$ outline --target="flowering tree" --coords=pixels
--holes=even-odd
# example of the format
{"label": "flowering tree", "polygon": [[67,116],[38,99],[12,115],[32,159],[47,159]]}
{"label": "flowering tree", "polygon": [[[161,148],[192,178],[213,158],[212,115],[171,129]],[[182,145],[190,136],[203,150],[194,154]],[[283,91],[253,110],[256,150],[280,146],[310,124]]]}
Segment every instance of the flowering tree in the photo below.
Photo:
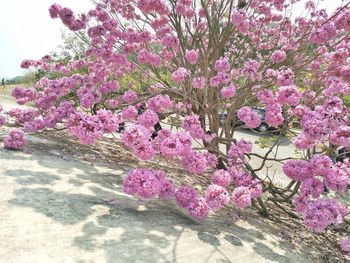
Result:
{"label": "flowering tree", "polygon": [[[124,192],[144,198],[175,198],[178,205],[186,209],[195,219],[202,219],[231,203],[240,209],[253,205],[263,214],[268,215],[267,203],[271,201],[278,203],[293,201],[295,208],[303,217],[306,226],[315,231],[322,231],[331,224],[340,223],[348,212],[346,206],[334,199],[321,197],[325,187],[337,193],[343,193],[350,182],[350,162],[335,163],[332,159],[333,149],[329,144],[350,147],[350,123],[347,116],[349,111],[342,101],[350,92],[350,9],[346,3],[329,15],[323,10],[318,10],[313,0],[305,3],[305,16],[296,17],[292,11],[298,0],[249,0],[245,1],[213,0],[102,0],[96,3],[96,8],[78,16],[69,9],[54,3],[49,10],[52,18],[59,18],[68,28],[82,38],[89,46],[84,60],[73,60],[65,64],[53,63],[48,55],[38,61],[26,60],[20,65],[24,68],[34,67],[46,72],[58,72],[60,77],[53,79],[42,77],[33,88],[14,88],[13,95],[19,104],[33,102],[37,109],[31,110],[14,109],[10,113],[27,132],[63,127],[83,144],[92,144],[107,134],[117,131],[124,122],[121,140],[140,160],[149,160],[157,156],[176,161],[191,174],[211,174],[211,185],[201,194],[191,185],[176,186],[163,171],[141,168],[131,171],[124,180]],[[263,121],[253,107],[266,107],[265,121],[271,127],[275,127],[279,132],[264,155],[253,153],[251,141],[233,139],[238,121],[253,129],[258,128]],[[271,180],[260,178],[257,172],[264,169],[268,160],[283,164],[284,174],[292,180],[286,188],[277,187]],[[302,156],[279,159],[274,155],[286,131],[294,135],[296,148],[303,152]],[[21,131],[15,130],[5,140],[5,148],[23,147]],[[301,132],[291,131],[289,125],[294,122],[300,122]],[[261,165],[254,169],[249,161],[250,157],[259,158]],[[157,132],[154,127],[160,122],[163,128]]]}

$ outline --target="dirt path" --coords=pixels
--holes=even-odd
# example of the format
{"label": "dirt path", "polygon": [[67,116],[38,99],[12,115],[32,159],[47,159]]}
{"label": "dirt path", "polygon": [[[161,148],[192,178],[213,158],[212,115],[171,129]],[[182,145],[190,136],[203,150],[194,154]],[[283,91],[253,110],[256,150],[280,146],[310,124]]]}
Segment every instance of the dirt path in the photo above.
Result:
{"label": "dirt path", "polygon": [[[99,164],[92,165],[82,160],[65,160],[56,148],[56,143],[43,140],[32,136],[28,148],[34,152],[28,153],[4,150],[0,143],[0,262],[29,262],[33,263],[40,262],[116,262],[120,263],[129,262],[245,262],[313,262],[308,256],[280,240],[278,234],[281,229],[267,225],[258,224],[252,220],[233,222],[227,214],[220,215],[199,223],[192,220],[174,206],[173,201],[166,202],[155,200],[145,202],[124,194],[122,190],[122,179],[129,168]],[[0,138],[6,132],[2,128]]]}

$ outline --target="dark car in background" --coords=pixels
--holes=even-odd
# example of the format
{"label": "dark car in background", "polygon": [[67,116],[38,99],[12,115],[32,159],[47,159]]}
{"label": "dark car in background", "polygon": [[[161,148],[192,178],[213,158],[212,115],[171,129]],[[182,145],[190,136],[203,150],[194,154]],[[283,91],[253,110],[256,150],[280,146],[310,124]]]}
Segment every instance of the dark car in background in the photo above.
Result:
{"label": "dark car in background", "polygon": [[330,156],[334,164],[335,163],[340,162],[344,162],[344,160],[350,158],[350,149],[349,147],[339,146],[338,145],[330,144],[331,152]]}

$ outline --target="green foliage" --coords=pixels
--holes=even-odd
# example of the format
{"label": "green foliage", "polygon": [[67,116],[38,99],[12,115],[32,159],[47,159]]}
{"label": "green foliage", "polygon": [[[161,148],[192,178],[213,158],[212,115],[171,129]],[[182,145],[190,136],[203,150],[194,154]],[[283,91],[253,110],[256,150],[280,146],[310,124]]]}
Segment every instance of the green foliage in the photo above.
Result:
{"label": "green foliage", "polygon": [[294,153],[294,158],[297,159],[303,159],[304,157],[303,152],[301,151],[295,150]]}
{"label": "green foliage", "polygon": [[[127,74],[120,78],[118,80],[120,84],[120,91],[123,92],[127,91],[131,86],[134,91],[135,91],[142,94],[148,91],[149,86],[156,84],[158,81],[152,77],[145,79],[142,76],[142,72],[141,70],[137,70],[131,74]],[[159,77],[163,82],[172,83],[171,77],[171,73],[170,72],[166,70],[158,71]]]}
{"label": "green foliage", "polygon": [[5,82],[9,85],[20,84],[22,84],[24,80],[23,77],[24,76],[17,76],[11,79],[9,79]]}
{"label": "green foliage", "polygon": [[256,144],[262,149],[273,147],[271,146],[278,140],[279,136],[273,135],[275,136],[265,137],[261,137],[255,141],[255,145]]}
{"label": "green foliage", "polygon": [[345,107],[350,107],[350,95],[347,95],[343,97],[343,103],[347,106]]}
{"label": "green foliage", "polygon": [[180,127],[182,122],[182,119],[181,121],[180,116],[176,116],[178,115],[174,116],[169,116],[168,119],[169,123],[171,126]]}

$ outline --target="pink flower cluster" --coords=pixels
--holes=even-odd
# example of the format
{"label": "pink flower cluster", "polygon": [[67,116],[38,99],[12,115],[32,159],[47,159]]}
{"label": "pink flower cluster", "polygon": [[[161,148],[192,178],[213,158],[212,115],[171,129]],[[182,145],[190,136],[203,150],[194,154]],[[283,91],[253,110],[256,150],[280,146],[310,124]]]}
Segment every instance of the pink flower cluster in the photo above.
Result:
{"label": "pink flower cluster", "polygon": [[293,180],[297,180],[302,181],[309,178],[313,178],[314,175],[313,170],[313,165],[310,165],[309,161],[303,160],[296,160],[292,159],[294,160],[287,160],[283,166],[283,170],[286,175]]}
{"label": "pink flower cluster", "polygon": [[[216,212],[225,206],[229,204],[230,200],[229,194],[225,187],[220,185],[215,184],[211,184],[205,191],[205,198],[200,197],[196,190],[191,186],[181,186],[178,190],[175,195],[177,204],[181,207],[188,209],[191,216],[197,219],[202,219],[208,216],[209,211]],[[243,186],[237,188],[233,191],[231,199],[237,207],[242,208],[250,205],[252,200],[253,196],[258,197],[247,187]]]}
{"label": "pink flower cluster", "polygon": [[200,198],[197,198],[189,204],[187,208],[190,215],[194,218],[200,220],[205,219],[209,214],[209,207],[204,198],[202,197],[198,197]]}
{"label": "pink flower cluster", "polygon": [[203,139],[206,137],[206,133],[205,132],[201,126],[200,120],[198,115],[189,115],[187,116],[186,116],[182,124],[182,128],[189,132],[192,137],[195,138],[199,139]]}
{"label": "pink flower cluster", "polygon": [[12,129],[8,135],[4,137],[4,147],[7,149],[16,150],[23,149],[27,142],[25,138],[24,132],[22,130],[18,129],[14,128],[16,129]]}
{"label": "pink flower cluster", "polygon": [[247,33],[247,32],[249,29],[249,23],[246,17],[246,16],[245,12],[241,11],[234,11],[231,18],[232,22],[241,33]]}
{"label": "pink flower cluster", "polygon": [[206,79],[203,77],[197,77],[193,78],[192,82],[192,86],[195,88],[200,89],[204,89],[206,85]]}
{"label": "pink flower cluster", "polygon": [[181,160],[183,167],[187,170],[192,173],[199,174],[203,173],[207,168],[208,166],[208,161],[205,155],[202,153],[195,151],[190,151],[182,156],[182,160]]}
{"label": "pink flower cluster", "polygon": [[348,212],[346,207],[338,201],[330,199],[317,199],[308,203],[305,209],[302,214],[303,214],[303,219],[305,224],[308,228],[313,230],[317,232],[323,232],[327,226],[333,224],[338,224],[342,222],[342,219]]}
{"label": "pink flower cluster", "polygon": [[179,68],[171,74],[171,77],[174,82],[179,83],[183,82],[188,76],[190,74],[189,70],[188,70],[184,68],[181,67]]}
{"label": "pink flower cluster", "polygon": [[185,57],[188,62],[193,65],[195,65],[198,59],[198,55],[196,51],[194,50],[188,50],[186,53]]}
{"label": "pink flower cluster", "polygon": [[218,75],[216,75],[209,80],[211,88],[212,87],[216,87],[222,84],[223,85],[227,84],[231,81],[230,76],[230,75],[224,72],[221,71],[216,74]]}
{"label": "pink flower cluster", "polygon": [[37,94],[33,88],[29,88],[17,87],[16,88],[12,90],[12,95],[16,100],[17,103],[21,105],[25,104],[27,102],[32,101],[36,98]]}
{"label": "pink flower cluster", "polygon": [[46,127],[46,125],[45,121],[41,118],[37,118],[33,120],[28,122],[25,122],[24,127],[27,132],[31,132],[33,133],[42,130]]}
{"label": "pink flower cluster", "polygon": [[225,72],[229,71],[231,66],[230,65],[229,60],[226,58],[220,58],[220,59],[216,61],[214,66],[217,71],[220,72]]}
{"label": "pink flower cluster", "polygon": [[179,40],[177,36],[171,35],[168,34],[163,37],[162,37],[161,41],[160,41],[162,45],[168,48],[170,48],[174,50],[177,50],[179,46]]}
{"label": "pink flower cluster", "polygon": [[331,136],[330,138],[330,142],[336,145],[338,145],[346,147],[350,147],[350,127],[348,126],[341,126],[337,128]]}
{"label": "pink flower cluster", "polygon": [[9,111],[9,116],[14,117],[15,117],[17,122],[22,123],[33,121],[34,119],[40,115],[40,113],[38,110],[30,109],[24,109],[14,108]]}
{"label": "pink flower cluster", "polygon": [[197,219],[202,219],[208,216],[209,211],[216,212],[225,206],[229,204],[230,200],[239,208],[243,208],[249,206],[253,198],[261,197],[262,191],[262,186],[258,181],[249,179],[251,180],[246,185],[237,187],[233,192],[231,198],[226,188],[231,183],[230,174],[224,170],[217,170],[212,177],[212,184],[207,187],[204,198],[200,197],[196,190],[191,186],[181,186],[175,194],[177,204],[181,207],[188,209],[191,216]]}
{"label": "pink flower cluster", "polygon": [[150,142],[151,136],[151,130],[142,125],[128,125],[122,135],[122,142],[126,145],[131,148],[136,156],[137,157],[142,160],[148,160],[152,159],[155,155],[156,151],[151,141]]}
{"label": "pink flower cluster", "polygon": [[243,208],[247,207],[251,205],[252,199],[251,193],[248,187],[242,186],[236,188],[235,189],[232,194],[232,201],[235,205],[235,206],[239,208]]}
{"label": "pink flower cluster", "polygon": [[258,76],[257,75],[260,65],[260,63],[255,60],[248,60],[248,61],[244,63],[244,66],[242,70],[242,74],[248,77],[253,80],[254,79]]}
{"label": "pink flower cluster", "polygon": [[176,14],[179,15],[186,16],[186,18],[190,18],[194,16],[194,12],[192,8],[192,0],[182,0],[178,2],[177,3],[175,9]]}
{"label": "pink flower cluster", "polygon": [[156,95],[148,100],[147,103],[148,108],[153,111],[157,113],[162,113],[173,107],[173,103],[168,95]]}
{"label": "pink flower cluster", "polygon": [[121,105],[121,101],[118,99],[109,99],[104,103],[106,103],[106,107],[111,110],[115,110],[116,109]]}
{"label": "pink flower cluster", "polygon": [[118,81],[109,81],[100,86],[99,90],[101,94],[107,94],[111,92],[117,92],[119,90],[120,86]]}
{"label": "pink flower cluster", "polygon": [[150,110],[147,110],[141,114],[138,118],[138,123],[146,127],[147,128],[151,128],[156,124],[160,121],[159,120],[158,116],[154,111]]}
{"label": "pink flower cluster", "polygon": [[347,10],[343,10],[340,15],[336,18],[335,22],[335,26],[339,29],[343,29],[349,31],[350,29],[349,23],[348,23],[350,20],[350,12],[348,8]]}
{"label": "pink flower cluster", "polygon": [[131,103],[137,99],[137,97],[138,97],[136,92],[132,90],[129,90],[125,92],[123,96],[124,101],[127,103]]}
{"label": "pink flower cluster", "polygon": [[[237,164],[237,165],[229,167],[229,173],[230,173],[233,184],[237,187],[244,187],[248,189],[250,193],[251,198],[257,198],[261,196],[262,194],[262,185],[260,181],[261,180],[255,179],[246,171],[242,168],[241,164]],[[244,190],[239,190],[242,191]]]}
{"label": "pink flower cluster", "polygon": [[153,11],[159,14],[160,15],[166,15],[169,13],[169,9],[164,2],[157,1],[153,0],[150,1],[146,0],[138,0],[137,3],[138,8],[144,12],[146,14],[148,14],[152,12]]}
{"label": "pink flower cluster", "polygon": [[257,97],[260,102],[267,105],[271,104],[276,102],[273,91],[271,90],[263,89],[265,90],[262,90],[257,93]]}
{"label": "pink flower cluster", "polygon": [[129,106],[124,109],[123,108],[122,115],[123,119],[127,120],[131,120],[136,119],[137,115],[138,115],[138,111],[135,106],[133,106],[129,105]]}
{"label": "pink flower cluster", "polygon": [[223,97],[227,99],[235,96],[236,92],[236,87],[235,85],[231,85],[227,87],[223,87],[220,92]]}
{"label": "pink flower cluster", "polygon": [[54,4],[49,8],[50,16],[53,18],[58,18],[58,17],[62,20],[63,24],[67,26],[70,30],[75,31],[77,31],[85,28],[88,21],[88,17],[87,16],[83,14],[80,18],[76,19],[74,14],[72,10],[68,8],[64,8],[62,7],[58,4]]}
{"label": "pink flower cluster", "polygon": [[[314,155],[310,161],[310,162],[303,160],[289,160],[284,164],[283,169],[286,175],[292,179],[302,181],[302,183],[299,195],[293,199],[293,203],[297,211],[302,213],[306,226],[314,231],[321,232],[330,224],[336,224],[341,222],[347,210],[341,203],[331,199],[318,199],[323,192],[325,186],[329,189],[340,193],[344,192],[345,188],[350,184],[350,178],[349,174],[350,170],[350,165],[347,161],[343,164],[339,163],[334,165],[332,161],[328,156],[322,155]],[[316,178],[318,176],[323,178],[323,183],[320,179]],[[314,200],[310,199],[312,198],[317,198]]]}
{"label": "pink flower cluster", "polygon": [[205,194],[205,198],[206,202],[211,210],[214,212],[219,210],[223,207],[227,205],[229,203],[230,199],[229,195],[225,187],[218,185],[212,184],[206,189]]}
{"label": "pink flower cluster", "polygon": [[271,56],[271,60],[275,63],[279,63],[282,62],[286,59],[286,55],[285,51],[281,50],[277,50],[273,52]]}
{"label": "pink flower cluster", "polygon": [[143,199],[147,199],[152,198],[158,196],[164,199],[172,198],[175,194],[175,185],[172,180],[166,178],[165,172],[155,170],[141,169],[136,169],[130,172],[129,172],[125,179],[124,178],[123,186],[125,193],[133,195],[137,195]]}
{"label": "pink flower cluster", "polygon": [[296,86],[292,85],[293,86],[284,86],[280,87],[277,96],[277,101],[282,104],[287,104],[295,106],[297,106],[300,101],[302,97],[302,96],[301,92],[298,91]]}
{"label": "pink flower cluster", "polygon": [[220,169],[220,170],[215,171],[211,178],[213,184],[218,185],[224,187],[228,187],[231,182],[231,175],[225,170]]}
{"label": "pink flower cluster", "polygon": [[191,151],[192,139],[190,135],[186,133],[182,132],[178,132],[174,134],[170,134],[169,130],[169,135],[165,135],[163,139],[163,134],[167,131],[163,129],[159,134],[159,135],[157,139],[158,141],[160,136],[161,140],[159,148],[162,155],[166,158],[171,158],[175,157],[179,155],[182,156],[187,154]]}
{"label": "pink flower cluster", "polygon": [[133,145],[141,143],[144,141],[148,141],[151,137],[151,131],[143,126],[141,125],[128,125],[125,130],[125,131],[122,135],[122,142],[129,147],[133,147]]}
{"label": "pink flower cluster", "polygon": [[191,186],[181,186],[176,192],[175,196],[176,198],[176,202],[180,207],[185,208],[189,207],[190,203],[194,200],[198,198],[199,196],[196,190]]}
{"label": "pink flower cluster", "polygon": [[138,62],[141,64],[148,64],[155,67],[161,67],[162,63],[161,62],[161,57],[153,52],[147,51],[142,51],[138,53],[137,58]]}
{"label": "pink flower cluster", "polygon": [[326,172],[325,171],[324,179],[324,183],[327,188],[336,192],[343,194],[345,191],[348,185],[350,185],[350,165],[349,160],[346,160],[342,163],[338,163]]}
{"label": "pink flower cluster", "polygon": [[270,126],[273,127],[277,127],[283,124],[284,122],[284,118],[282,112],[282,108],[280,104],[276,103],[272,103],[271,105],[270,103],[266,109],[265,118],[266,123]]}
{"label": "pink flower cluster", "polygon": [[[262,183],[257,179],[253,179],[239,164],[235,166],[230,166],[228,171],[222,170],[216,170],[212,176],[212,185],[205,191],[208,192],[210,188],[214,191],[211,193],[215,198],[212,206],[208,200],[207,201],[213,212],[217,210],[229,203],[228,198],[227,191],[224,189],[229,186],[232,181],[236,187],[232,193],[231,199],[235,206],[239,208],[243,208],[249,206],[253,198],[259,198],[262,194]],[[238,144],[242,152],[251,152],[251,144],[244,140],[241,140]],[[243,156],[243,153],[239,154]]]}
{"label": "pink flower cluster", "polygon": [[204,198],[201,198],[195,189],[191,186],[190,186],[184,185],[186,186],[181,186],[176,192],[175,196],[176,200],[176,202],[180,207],[185,208],[186,208],[191,216],[196,219],[202,219],[206,218],[209,214],[209,207]]}
{"label": "pink flower cluster", "polygon": [[252,152],[252,148],[253,146],[251,142],[245,139],[241,139],[236,143],[232,144],[228,152],[228,156],[232,162],[239,162],[243,160],[245,154]]}
{"label": "pink flower cluster", "polygon": [[240,108],[237,113],[238,118],[248,127],[251,128],[256,128],[260,126],[261,124],[261,120],[258,113],[254,111],[249,107],[247,106],[243,106],[245,107]]}
{"label": "pink flower cluster", "polygon": [[301,187],[300,191],[301,195],[308,196],[312,196],[313,198],[317,198],[323,193],[324,189],[324,185],[319,179],[315,178],[307,178],[309,179],[305,179],[302,184]]}
{"label": "pink flower cluster", "polygon": [[92,144],[98,139],[102,137],[104,133],[109,133],[117,130],[121,121],[121,116],[118,114],[114,114],[108,110],[99,110],[96,115],[91,116],[82,114],[83,113],[77,112],[69,115],[66,123],[69,133],[77,137],[80,142],[84,144]]}
{"label": "pink flower cluster", "polygon": [[83,86],[78,90],[77,94],[79,98],[81,106],[87,109],[91,107],[96,103],[100,102],[101,100],[102,95],[100,90],[91,89],[89,86]]}
{"label": "pink flower cluster", "polygon": [[312,43],[319,44],[323,44],[329,40],[330,39],[335,37],[336,35],[336,28],[334,24],[330,22],[328,23],[326,23],[321,27],[315,31],[310,35],[310,40]]}
{"label": "pink flower cluster", "polygon": [[282,70],[278,72],[277,77],[277,82],[279,86],[288,86],[293,84],[294,80],[294,73],[291,69],[287,68],[287,69]]}
{"label": "pink flower cluster", "polygon": [[340,238],[339,244],[341,248],[344,252],[350,253],[350,239],[349,237],[345,237],[341,239]]}

